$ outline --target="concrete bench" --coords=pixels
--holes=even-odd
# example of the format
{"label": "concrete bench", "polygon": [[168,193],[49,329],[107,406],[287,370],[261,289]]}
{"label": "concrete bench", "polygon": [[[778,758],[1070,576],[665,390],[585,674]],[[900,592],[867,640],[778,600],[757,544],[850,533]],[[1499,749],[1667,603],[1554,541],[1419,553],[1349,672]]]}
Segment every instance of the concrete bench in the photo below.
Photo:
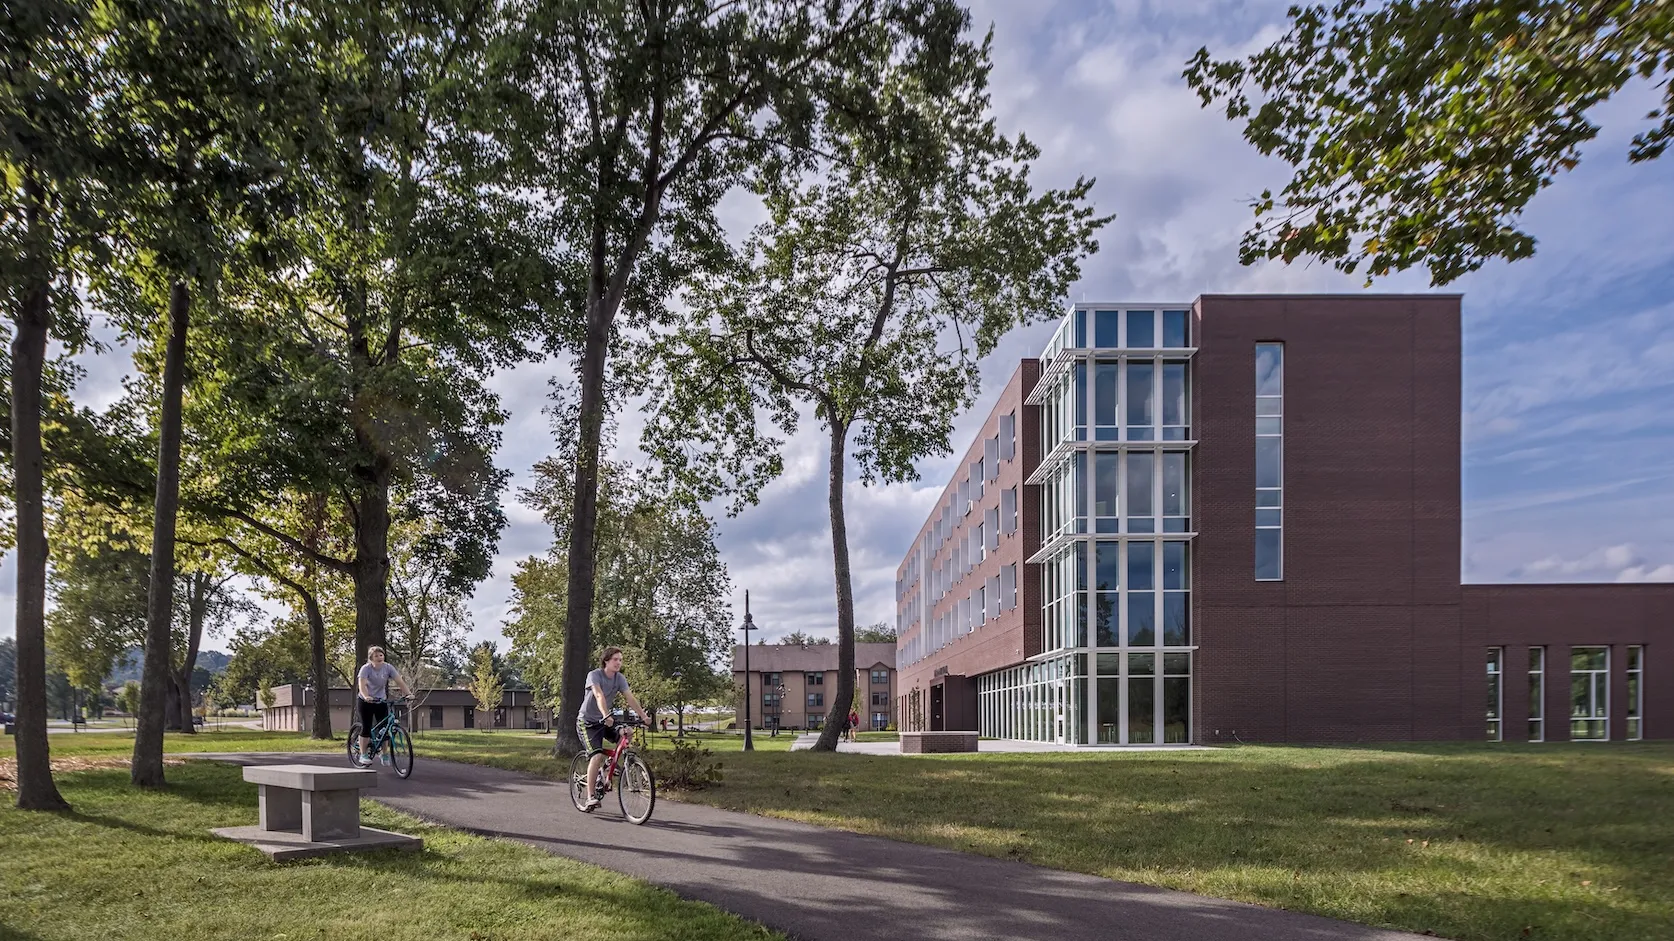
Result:
{"label": "concrete bench", "polygon": [[260,826],[263,830],[299,832],[307,842],[349,839],[360,837],[359,807],[360,789],[377,787],[377,773],[373,770],[334,768],[294,764],[290,765],[248,766],[243,769],[243,780],[258,785]]}
{"label": "concrete bench", "polygon": [[921,731],[913,732],[905,731],[900,733],[900,754],[918,754],[978,752],[979,731]]}
{"label": "concrete bench", "polygon": [[284,765],[252,765],[243,767],[243,779],[258,786],[259,826],[213,829],[214,834],[252,845],[274,860],[304,858],[338,852],[384,848],[421,849],[422,839],[360,825],[359,806],[361,789],[377,787],[378,777],[376,770],[325,767],[317,765],[288,764]]}

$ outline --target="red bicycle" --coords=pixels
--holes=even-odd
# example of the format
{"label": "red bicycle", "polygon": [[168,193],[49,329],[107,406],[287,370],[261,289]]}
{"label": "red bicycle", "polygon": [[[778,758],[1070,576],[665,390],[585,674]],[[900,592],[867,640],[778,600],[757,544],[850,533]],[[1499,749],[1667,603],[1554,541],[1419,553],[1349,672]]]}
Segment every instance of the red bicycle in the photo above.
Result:
{"label": "red bicycle", "polygon": [[[642,824],[650,819],[655,803],[655,781],[649,765],[631,748],[635,728],[643,728],[643,723],[634,715],[616,717],[615,725],[622,733],[604,766],[600,770],[595,789],[602,795],[615,789],[623,815],[632,824]],[[584,751],[572,759],[571,778],[572,800],[577,810],[588,814],[588,784],[586,777],[590,756]]]}

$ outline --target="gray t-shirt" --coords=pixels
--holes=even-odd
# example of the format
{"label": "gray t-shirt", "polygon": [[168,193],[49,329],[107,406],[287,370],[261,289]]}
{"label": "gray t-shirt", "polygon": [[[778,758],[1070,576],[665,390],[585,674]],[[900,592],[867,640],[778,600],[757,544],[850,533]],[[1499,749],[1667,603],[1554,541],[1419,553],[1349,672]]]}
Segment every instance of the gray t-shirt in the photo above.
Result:
{"label": "gray t-shirt", "polygon": [[374,701],[387,699],[389,682],[398,675],[397,669],[387,661],[375,668],[369,661],[361,667],[358,674],[360,680],[364,681],[365,689],[371,695],[362,697]]}
{"label": "gray t-shirt", "polygon": [[594,691],[597,687],[603,690],[607,704],[613,703],[617,694],[629,692],[629,685],[624,674],[618,672],[612,677],[608,676],[602,668],[593,670],[587,675],[586,691],[579,715],[584,722],[600,723],[605,718],[599,707]]}

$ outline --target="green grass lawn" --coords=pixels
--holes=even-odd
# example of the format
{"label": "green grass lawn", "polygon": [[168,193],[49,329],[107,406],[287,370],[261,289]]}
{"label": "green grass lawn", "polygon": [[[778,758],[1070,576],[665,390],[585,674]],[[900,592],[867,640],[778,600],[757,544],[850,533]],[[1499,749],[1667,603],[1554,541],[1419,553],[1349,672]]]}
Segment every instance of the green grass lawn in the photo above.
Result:
{"label": "green grass lawn", "polygon": [[[1674,939],[1674,744],[1439,745],[1325,748],[1245,747],[1186,752],[996,754],[901,757],[787,752],[794,735],[756,736],[756,754],[744,754],[738,734],[689,735],[717,753],[726,773],[721,785],[669,797],[1088,873],[1460,939]],[[553,737],[520,732],[431,732],[417,739],[418,757],[447,758],[562,778],[568,765],[548,757]],[[267,733],[214,733],[169,738],[170,750],[279,750],[287,742],[308,748],[305,738]],[[132,742],[123,736],[75,736],[78,749],[106,737],[125,755]],[[666,736],[655,735],[650,747],[665,748]]]}
{"label": "green grass lawn", "polygon": [[905,758],[801,753],[722,756],[726,779],[719,787],[679,797],[717,806],[1300,911],[1464,939],[1671,939],[1674,928],[1674,745],[1549,745],[1515,747],[1464,745],[1339,748],[1252,747],[1191,752],[1075,754],[994,754]]}
{"label": "green grass lawn", "polygon": [[18,811],[7,798],[0,807],[0,938],[40,941],[100,938],[176,941],[180,938],[401,941],[581,938],[682,939],[767,939],[780,937],[754,924],[624,876],[506,842],[483,839],[431,826],[366,801],[362,808],[365,823],[423,836],[423,853],[377,852],[275,865],[250,848],[209,835],[213,827],[251,824],[257,815],[255,788],[242,782],[239,768],[202,761],[168,766],[169,788],[152,794],[130,788],[126,767],[59,774],[58,786],[75,810],[63,815]]}

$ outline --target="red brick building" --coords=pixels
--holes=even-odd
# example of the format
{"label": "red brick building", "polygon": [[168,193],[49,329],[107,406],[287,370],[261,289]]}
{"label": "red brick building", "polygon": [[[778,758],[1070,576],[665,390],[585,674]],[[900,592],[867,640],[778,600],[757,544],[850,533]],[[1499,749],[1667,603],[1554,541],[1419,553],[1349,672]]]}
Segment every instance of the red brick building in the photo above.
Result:
{"label": "red brick building", "polygon": [[1461,333],[1458,295],[1204,296],[1188,305],[1077,304],[1041,358],[1021,363],[897,573],[901,727],[981,729],[986,735],[1085,744],[1345,741],[1674,737],[1674,585],[1461,585]]}

